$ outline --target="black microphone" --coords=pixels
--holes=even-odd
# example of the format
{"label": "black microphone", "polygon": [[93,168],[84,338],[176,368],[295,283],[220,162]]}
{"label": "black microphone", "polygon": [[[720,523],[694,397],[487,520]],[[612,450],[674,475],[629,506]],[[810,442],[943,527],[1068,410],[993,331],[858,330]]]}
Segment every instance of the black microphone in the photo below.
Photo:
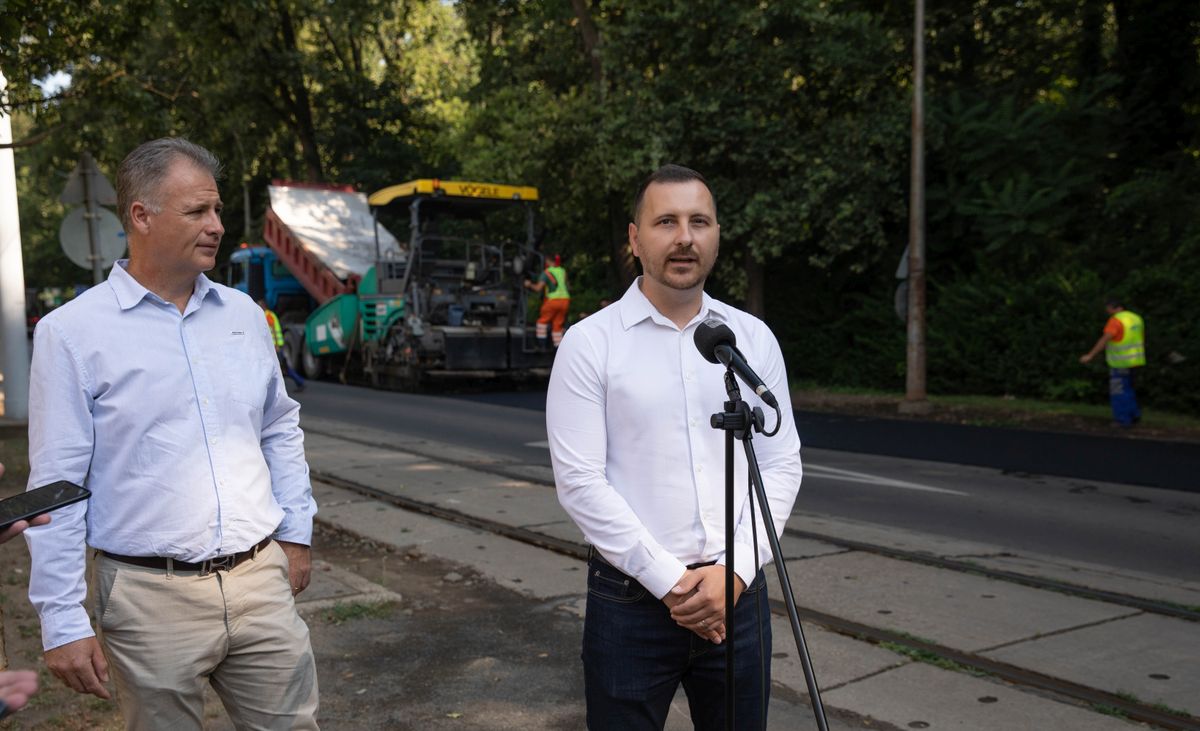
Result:
{"label": "black microphone", "polygon": [[747,363],[744,357],[736,347],[736,337],[732,330],[720,320],[710,318],[699,325],[694,333],[694,341],[698,349],[705,359],[712,363],[720,363],[730,368],[766,403],[773,408],[778,408],[777,399]]}

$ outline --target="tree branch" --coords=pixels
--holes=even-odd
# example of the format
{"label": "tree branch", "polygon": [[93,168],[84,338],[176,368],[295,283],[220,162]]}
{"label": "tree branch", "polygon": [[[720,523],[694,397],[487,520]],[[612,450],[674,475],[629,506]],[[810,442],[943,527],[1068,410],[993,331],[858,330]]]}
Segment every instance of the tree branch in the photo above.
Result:
{"label": "tree branch", "polygon": [[63,123],[58,123],[38,133],[19,141],[0,144],[0,149],[15,149],[34,146],[62,127]]}

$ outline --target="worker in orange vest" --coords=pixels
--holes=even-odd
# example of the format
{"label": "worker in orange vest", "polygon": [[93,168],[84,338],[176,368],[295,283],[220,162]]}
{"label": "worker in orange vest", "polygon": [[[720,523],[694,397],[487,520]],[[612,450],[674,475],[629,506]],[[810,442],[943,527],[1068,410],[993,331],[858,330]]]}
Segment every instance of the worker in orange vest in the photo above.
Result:
{"label": "worker in orange vest", "polygon": [[569,308],[570,296],[567,287],[567,274],[561,263],[561,256],[556,254],[553,259],[553,263],[547,266],[536,282],[525,280],[524,284],[527,289],[543,293],[544,297],[536,327],[536,335],[541,349],[546,350],[547,330],[551,331],[554,347],[558,348],[564,333],[565,323]]}
{"label": "worker in orange vest", "polygon": [[282,372],[295,382],[297,393],[305,390],[305,380],[294,369],[288,361],[283,348],[284,340],[280,323],[278,316],[269,308],[267,301],[263,298],[258,300],[258,303],[265,313],[275,350]]}

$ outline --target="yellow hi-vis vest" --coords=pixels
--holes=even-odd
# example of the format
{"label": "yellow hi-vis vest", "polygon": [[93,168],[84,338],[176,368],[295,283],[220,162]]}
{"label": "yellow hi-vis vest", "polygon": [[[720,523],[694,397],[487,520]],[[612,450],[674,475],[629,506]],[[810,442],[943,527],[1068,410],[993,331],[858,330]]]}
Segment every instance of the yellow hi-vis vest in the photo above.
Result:
{"label": "yellow hi-vis vest", "polygon": [[569,299],[569,294],[566,282],[566,272],[564,268],[560,266],[551,266],[546,268],[545,273],[554,286],[547,288],[545,297],[548,299]]}
{"label": "yellow hi-vis vest", "polygon": [[273,338],[274,346],[281,347],[285,344],[279,320],[273,311],[267,309],[265,311],[267,322]]}
{"label": "yellow hi-vis vest", "polygon": [[1136,314],[1127,310],[1122,310],[1113,315],[1121,324],[1123,328],[1122,339],[1110,341],[1106,346],[1106,361],[1110,368],[1126,368],[1144,366],[1146,362],[1144,342],[1144,324],[1142,318]]}

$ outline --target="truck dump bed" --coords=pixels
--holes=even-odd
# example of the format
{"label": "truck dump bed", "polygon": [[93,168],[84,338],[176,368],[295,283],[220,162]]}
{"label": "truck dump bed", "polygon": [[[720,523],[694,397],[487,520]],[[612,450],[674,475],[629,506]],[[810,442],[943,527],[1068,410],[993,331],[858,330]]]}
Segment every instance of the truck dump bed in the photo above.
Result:
{"label": "truck dump bed", "polygon": [[359,281],[377,261],[376,234],[378,229],[378,256],[386,260],[403,261],[407,253],[393,234],[381,226],[376,229],[366,196],[349,188],[278,182],[268,187],[270,203],[265,219],[263,238],[317,302],[321,304],[338,295],[355,292]]}

